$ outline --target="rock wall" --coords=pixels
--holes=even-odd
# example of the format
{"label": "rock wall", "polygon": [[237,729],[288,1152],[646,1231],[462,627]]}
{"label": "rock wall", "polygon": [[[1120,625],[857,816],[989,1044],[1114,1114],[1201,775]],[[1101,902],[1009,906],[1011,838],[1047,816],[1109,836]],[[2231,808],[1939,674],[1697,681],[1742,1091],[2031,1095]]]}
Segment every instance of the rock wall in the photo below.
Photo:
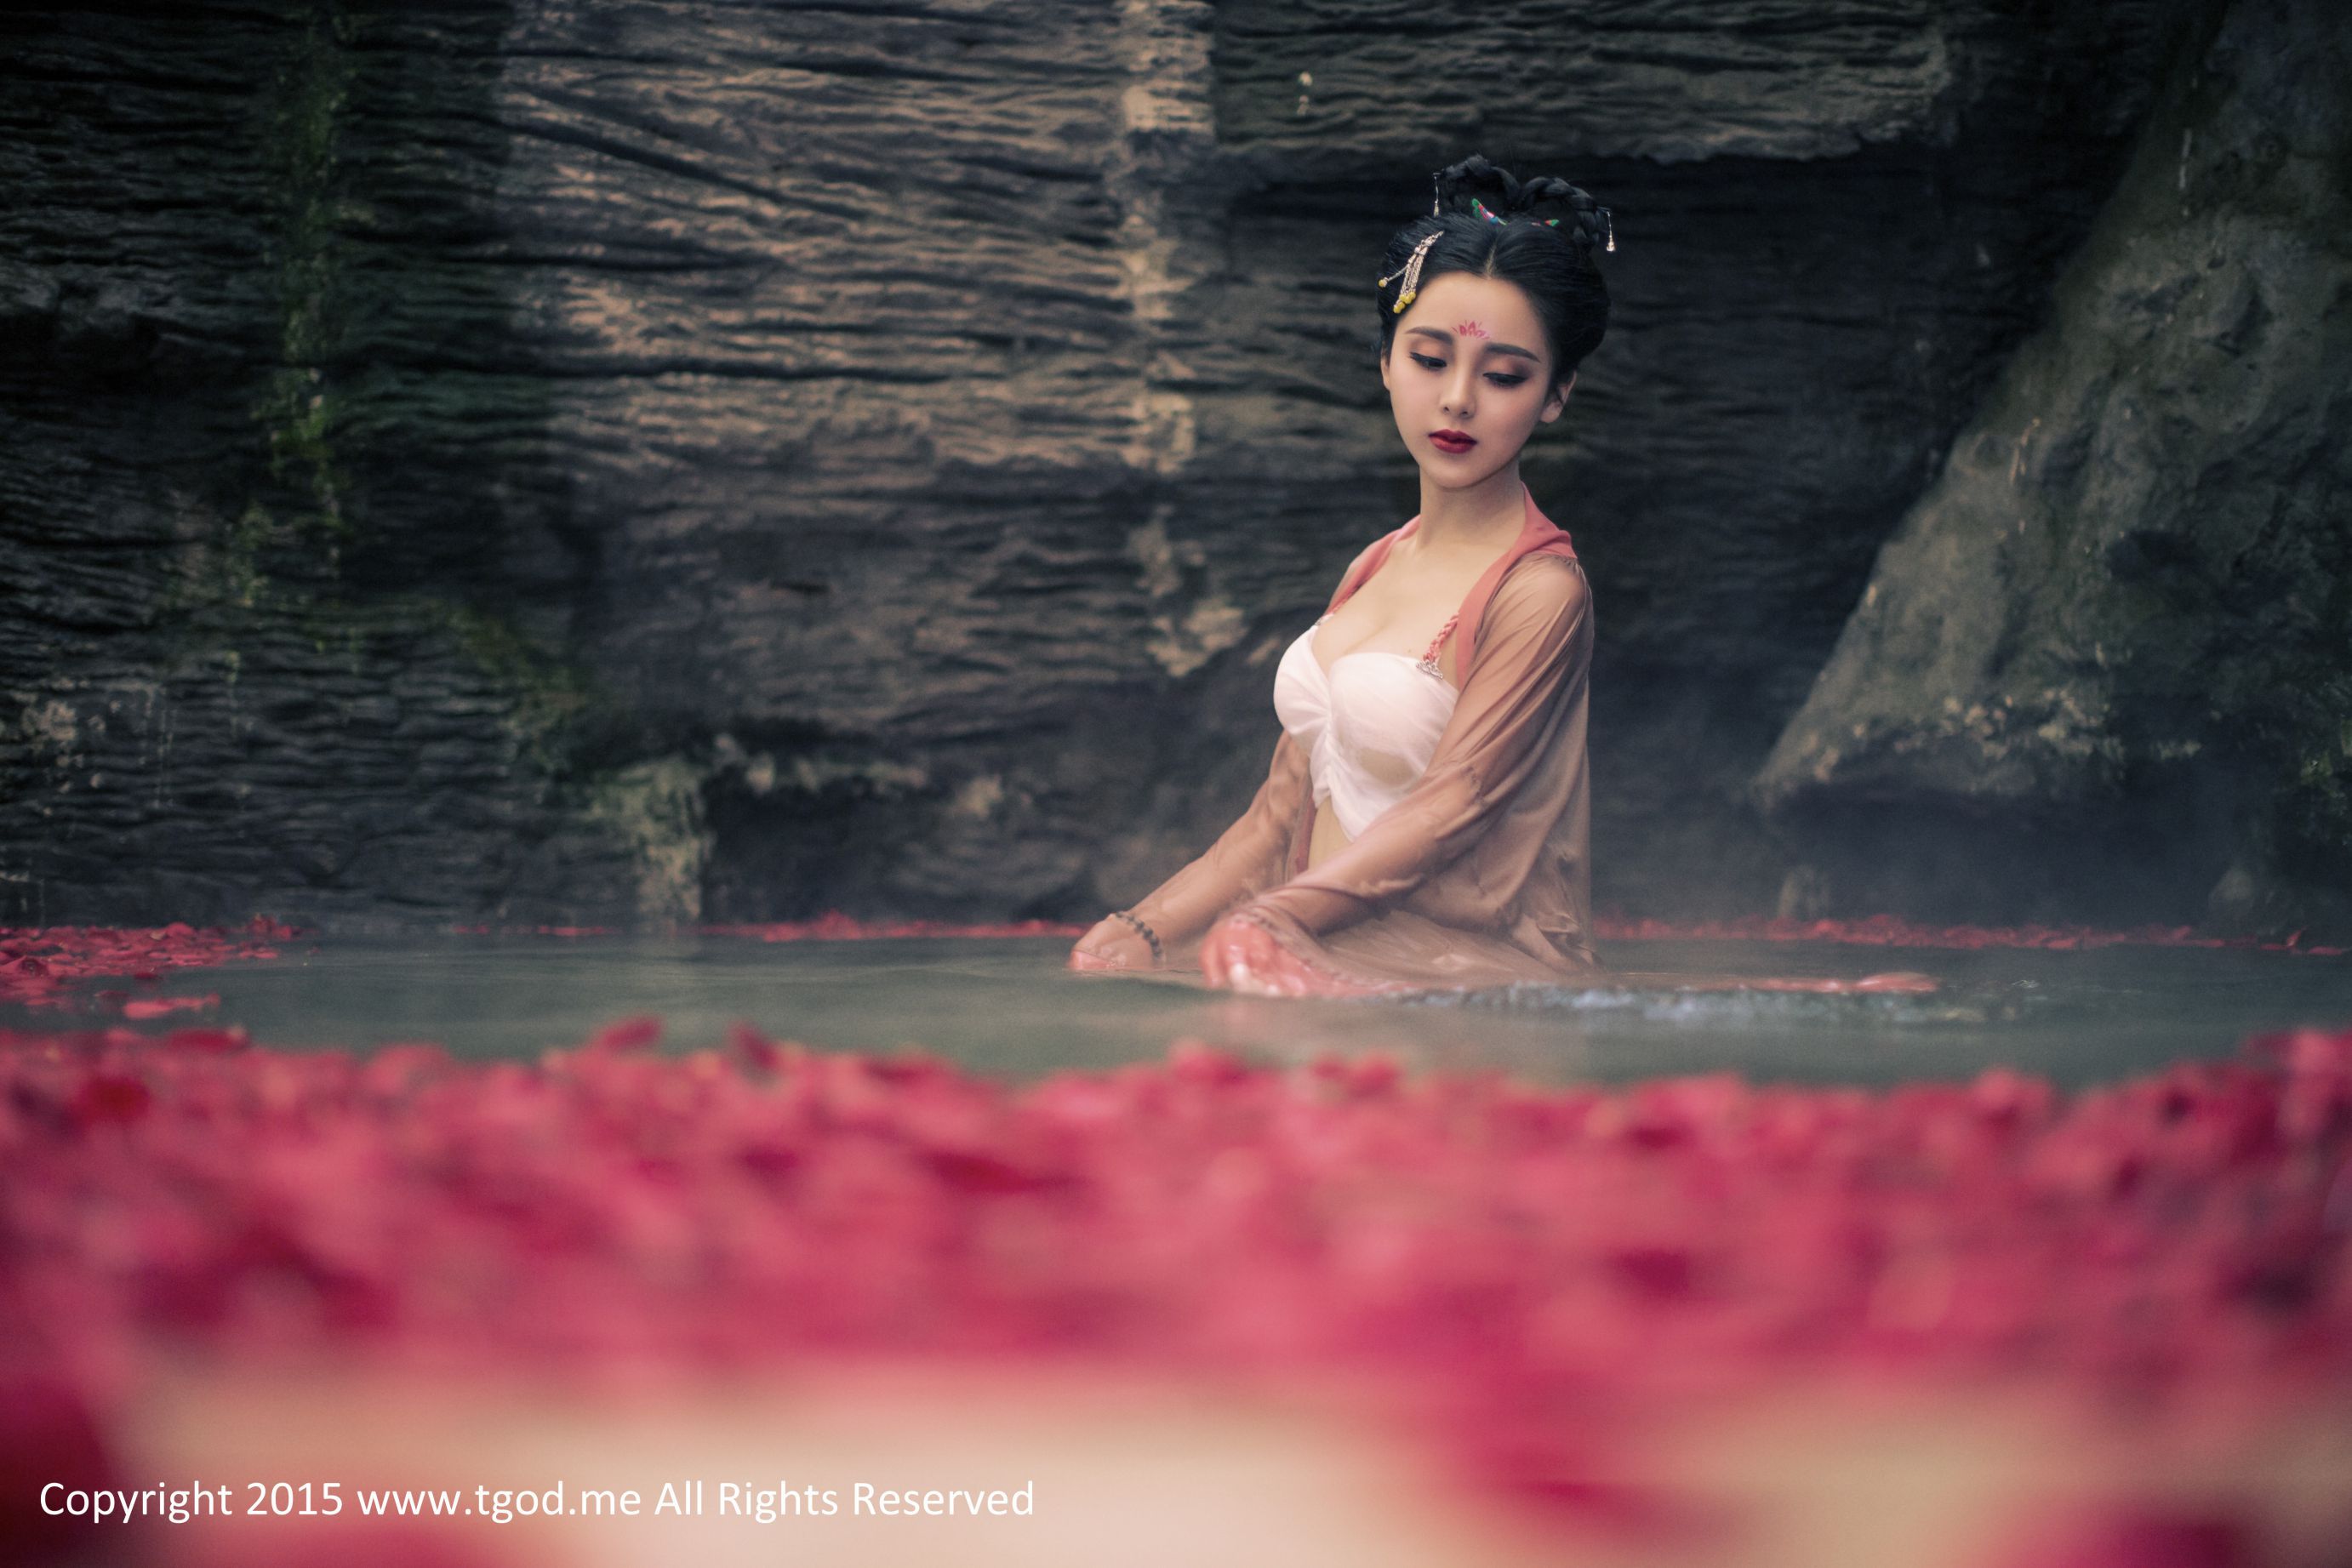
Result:
{"label": "rock wall", "polygon": [[1831,660],[1759,777],[1758,791],[1806,859],[1788,887],[1790,906],[1828,911],[1903,904],[2201,922],[2225,927],[2352,929],[2352,14],[2316,0],[2244,0],[2176,68],[2121,186],[2058,286],[2053,321],[2021,349],[1880,559]]}
{"label": "rock wall", "polygon": [[817,912],[1089,916],[1171,871],[1244,805],[1272,745],[1271,660],[1360,544],[1411,515],[1416,491],[1373,371],[1372,263],[1437,166],[1470,151],[1580,180],[1617,210],[1612,332],[1524,468],[1538,499],[1577,538],[1597,588],[1595,888],[1601,904],[1662,915],[1754,909],[1811,849],[1768,835],[1747,787],[1834,644],[1879,551],[2013,350],[2049,317],[2052,283],[2113,188],[2168,58],[2197,20],[2171,0],[2038,6],[1832,0],[1801,13],[1662,1],[1580,16],[1547,5],[1185,1],[405,6],[277,3],[10,16],[0,73],[0,920],[279,915],[312,920],[767,918]]}

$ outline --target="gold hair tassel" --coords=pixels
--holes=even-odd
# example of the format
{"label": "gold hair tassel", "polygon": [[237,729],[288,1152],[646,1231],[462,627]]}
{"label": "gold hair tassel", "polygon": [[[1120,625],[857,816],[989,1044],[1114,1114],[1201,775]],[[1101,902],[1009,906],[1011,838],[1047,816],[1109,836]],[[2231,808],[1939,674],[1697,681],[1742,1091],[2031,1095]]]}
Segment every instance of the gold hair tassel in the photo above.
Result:
{"label": "gold hair tassel", "polygon": [[[1417,245],[1402,271],[1402,287],[1400,296],[1391,307],[1392,314],[1401,314],[1417,296],[1419,279],[1424,256],[1428,249],[1443,231],[1437,230],[1428,235]],[[1395,274],[1376,279],[1376,287],[1384,288]]]}

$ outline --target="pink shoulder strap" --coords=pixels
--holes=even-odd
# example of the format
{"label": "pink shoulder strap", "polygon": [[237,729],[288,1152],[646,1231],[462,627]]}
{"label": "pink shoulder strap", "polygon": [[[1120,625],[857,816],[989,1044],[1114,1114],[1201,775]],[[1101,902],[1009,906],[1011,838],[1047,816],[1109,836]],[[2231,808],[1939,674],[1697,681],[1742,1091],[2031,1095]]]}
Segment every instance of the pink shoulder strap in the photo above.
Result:
{"label": "pink shoulder strap", "polygon": [[1416,530],[1420,518],[1417,515],[1405,524],[1377,539],[1362,557],[1358,566],[1345,577],[1328,605],[1326,614],[1335,612],[1362,586],[1383,564],[1394,544]]}
{"label": "pink shoulder strap", "polygon": [[1570,538],[1538,509],[1524,486],[1526,521],[1518,538],[1478,580],[1466,598],[1458,617],[1464,652],[1457,663],[1465,676],[1470,660],[1475,657],[1477,639],[1486,612],[1507,573],[1521,560],[1533,554],[1552,554],[1572,561],[1578,559]]}
{"label": "pink shoulder strap", "polygon": [[[1468,660],[1475,656],[1477,635],[1486,609],[1507,571],[1528,555],[1540,553],[1577,559],[1571,538],[1542,513],[1523,484],[1525,520],[1519,536],[1474,584],[1461,607],[1440,632],[1423,658],[1433,663],[1447,634],[1459,630],[1465,652],[1458,666],[1466,672]],[[1375,542],[1362,558],[1361,564],[1345,578],[1327,608],[1326,615],[1335,612],[1378,570],[1397,541],[1411,535],[1419,527],[1419,515]]]}

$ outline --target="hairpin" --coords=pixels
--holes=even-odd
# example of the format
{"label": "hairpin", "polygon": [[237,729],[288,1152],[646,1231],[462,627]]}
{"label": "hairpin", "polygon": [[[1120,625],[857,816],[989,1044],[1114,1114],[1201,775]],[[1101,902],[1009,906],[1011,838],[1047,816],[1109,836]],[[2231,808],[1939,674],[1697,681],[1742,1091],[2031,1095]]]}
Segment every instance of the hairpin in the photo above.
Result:
{"label": "hairpin", "polygon": [[[1604,206],[1595,209],[1603,225],[1606,242],[1603,249],[1612,253],[1614,249],[1613,225],[1610,209]],[[1542,221],[1548,225],[1557,228],[1562,220],[1554,218]]]}
{"label": "hairpin", "polygon": [[[1392,307],[1392,314],[1401,314],[1416,297],[1418,282],[1425,253],[1444,231],[1435,229],[1418,243],[1404,267],[1401,269],[1402,279],[1402,292]],[[1397,273],[1377,278],[1375,287],[1383,289]]]}

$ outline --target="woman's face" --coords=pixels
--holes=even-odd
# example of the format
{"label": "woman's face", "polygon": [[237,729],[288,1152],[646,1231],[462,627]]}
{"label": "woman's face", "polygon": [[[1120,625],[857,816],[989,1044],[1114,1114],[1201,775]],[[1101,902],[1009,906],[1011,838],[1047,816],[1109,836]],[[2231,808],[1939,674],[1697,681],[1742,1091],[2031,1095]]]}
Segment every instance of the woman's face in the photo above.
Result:
{"label": "woman's face", "polygon": [[1550,392],[1551,352],[1539,320],[1523,290],[1510,282],[1453,271],[1423,286],[1402,319],[1381,369],[1400,433],[1425,476],[1446,488],[1468,487],[1486,479],[1514,460],[1538,424],[1551,423],[1563,412],[1574,376]]}

